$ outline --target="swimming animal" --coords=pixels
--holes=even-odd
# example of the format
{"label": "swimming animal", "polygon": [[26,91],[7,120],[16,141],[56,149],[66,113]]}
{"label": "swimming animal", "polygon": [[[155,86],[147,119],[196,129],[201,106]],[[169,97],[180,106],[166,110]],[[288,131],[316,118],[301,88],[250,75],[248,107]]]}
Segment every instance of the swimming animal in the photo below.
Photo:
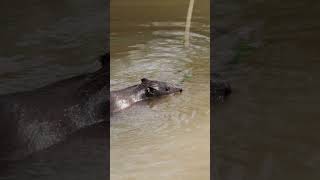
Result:
{"label": "swimming animal", "polygon": [[109,52],[100,58],[102,67],[98,70],[92,73],[88,73],[60,81],[34,90],[4,95],[0,95],[0,160],[10,160],[19,159],[36,151],[44,149],[65,139],[70,135],[80,129],[106,120],[109,115],[109,69],[108,62],[110,59]]}
{"label": "swimming animal", "polygon": [[172,84],[164,82],[152,80],[146,79],[148,78],[143,78],[142,80],[141,78],[141,83],[133,86],[127,87],[127,88],[115,91],[111,91],[110,96],[110,111],[111,113],[118,112],[129,107],[137,102],[145,100],[175,93],[180,92],[181,94],[182,90],[183,89]]}

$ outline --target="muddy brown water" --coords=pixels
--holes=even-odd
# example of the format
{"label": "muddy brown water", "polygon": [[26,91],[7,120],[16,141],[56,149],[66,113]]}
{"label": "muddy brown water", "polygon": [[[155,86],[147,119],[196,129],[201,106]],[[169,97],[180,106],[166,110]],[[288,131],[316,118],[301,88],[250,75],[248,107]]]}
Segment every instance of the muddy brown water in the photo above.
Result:
{"label": "muddy brown water", "polygon": [[165,81],[183,86],[184,91],[180,94],[166,97],[157,100],[136,105],[111,117],[110,139],[111,143],[110,154],[111,180],[140,179],[185,179],[209,179],[210,161],[209,147],[210,137],[210,108],[209,99],[210,65],[209,58],[210,54],[209,19],[209,0],[196,1],[191,30],[191,46],[187,49],[183,47],[184,27],[189,1],[177,0],[173,1],[169,0],[160,1],[138,0],[134,1],[126,0],[111,1],[110,27],[111,63],[111,89],[115,90],[139,83],[143,77],[161,81]]}
{"label": "muddy brown water", "polygon": [[319,135],[318,131],[320,114],[318,106],[320,99],[319,93],[320,57],[318,44],[320,36],[319,12],[320,4],[315,1],[235,1],[231,0],[225,1],[216,0],[211,11],[214,15],[215,39],[215,46],[213,60],[218,64],[215,68],[231,81],[234,92],[226,104],[214,107],[212,123],[214,127],[212,139],[213,145],[213,161],[214,178],[221,180],[255,180],[270,179],[275,180],[292,179],[319,179],[320,157]]}
{"label": "muddy brown water", "polygon": [[[233,84],[234,92],[225,104],[214,107],[213,118],[213,166],[215,179],[313,179],[318,180],[320,163],[318,136],[319,118],[318,108],[319,96],[319,53],[317,45],[319,41],[319,3],[315,1],[252,1],[216,0],[212,10],[214,17],[212,23],[215,28],[215,47],[213,60],[217,64],[214,68]],[[116,15],[112,22],[121,22],[124,17],[129,19],[126,23],[114,25],[115,34],[110,33],[115,48],[112,57],[111,84],[115,90],[139,82],[141,76],[178,82],[185,76],[189,77],[183,83],[185,90],[181,95],[166,98],[130,109],[113,117],[111,160],[111,174],[114,179],[154,178],[171,179],[208,179],[208,117],[209,111],[207,91],[208,87],[208,46],[208,4],[204,1],[196,1],[195,6],[193,45],[191,51],[185,52],[180,45],[187,6],[187,1],[137,1],[133,3],[123,1],[112,1]],[[104,1],[76,1],[54,2],[33,0],[27,2],[9,1],[0,7],[1,34],[0,75],[0,94],[33,89],[55,81],[96,69],[99,65],[92,61],[105,50],[105,15]],[[1,179],[45,179],[68,178],[86,179],[91,178],[101,179],[106,176],[96,172],[103,172],[104,162],[103,155],[104,139],[93,135],[93,139],[80,138],[52,149],[20,162],[9,164],[5,176],[1,175]],[[159,63],[166,58],[180,59],[173,63]],[[148,61],[152,66],[141,68]],[[84,144],[79,151],[70,151]],[[138,114],[144,114],[144,118],[136,118]]]}

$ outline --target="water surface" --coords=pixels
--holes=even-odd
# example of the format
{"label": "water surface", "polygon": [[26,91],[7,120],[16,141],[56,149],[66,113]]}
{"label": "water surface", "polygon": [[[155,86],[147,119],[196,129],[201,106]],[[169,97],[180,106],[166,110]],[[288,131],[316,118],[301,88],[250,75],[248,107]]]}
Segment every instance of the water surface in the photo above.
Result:
{"label": "water surface", "polygon": [[111,48],[111,90],[116,90],[140,83],[140,79],[145,78],[169,82],[183,86],[183,94],[165,97],[158,100],[142,103],[132,107],[111,117],[110,139],[111,143],[111,180],[132,179],[209,179],[210,171],[210,157],[209,153],[210,147],[210,106],[209,102],[210,78],[210,67],[209,57],[210,53],[209,8],[209,0],[196,1],[191,32],[191,45],[188,49],[183,46],[184,26],[189,1],[175,0],[156,1],[140,0],[135,1],[122,0],[111,2],[110,44]]}
{"label": "water surface", "polygon": [[214,127],[213,132],[213,149],[215,178],[221,180],[238,179],[236,180],[267,179],[279,180],[288,179],[319,179],[320,156],[319,152],[318,131],[320,114],[318,110],[319,97],[319,70],[320,66],[318,45],[319,37],[319,4],[314,1],[237,1],[230,0],[226,1],[216,1],[213,7],[215,35],[215,46],[213,60],[217,63],[215,69],[231,81],[234,92],[226,104],[214,108],[212,123]]}
{"label": "water surface", "polygon": [[[51,83],[77,75],[94,71],[98,69],[100,65],[97,61],[97,57],[104,53],[107,45],[106,20],[106,1],[94,0],[90,0],[42,1],[36,0],[24,1],[12,0],[4,2],[0,7],[0,35],[1,39],[0,48],[0,94],[4,94],[30,90],[44,86]],[[105,159],[107,151],[107,147],[106,134],[107,126],[101,126],[89,128],[66,141],[41,152],[34,153],[33,156],[17,162],[1,162],[0,167],[0,179],[105,179],[107,176],[107,159]]]}

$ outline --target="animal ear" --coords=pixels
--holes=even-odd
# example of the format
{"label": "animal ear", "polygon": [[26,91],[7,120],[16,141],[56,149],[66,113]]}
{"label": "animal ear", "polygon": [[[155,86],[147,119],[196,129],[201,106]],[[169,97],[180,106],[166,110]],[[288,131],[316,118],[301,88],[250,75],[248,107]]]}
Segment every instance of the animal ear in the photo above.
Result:
{"label": "animal ear", "polygon": [[142,78],[141,81],[143,83],[145,83],[149,81],[147,78]]}

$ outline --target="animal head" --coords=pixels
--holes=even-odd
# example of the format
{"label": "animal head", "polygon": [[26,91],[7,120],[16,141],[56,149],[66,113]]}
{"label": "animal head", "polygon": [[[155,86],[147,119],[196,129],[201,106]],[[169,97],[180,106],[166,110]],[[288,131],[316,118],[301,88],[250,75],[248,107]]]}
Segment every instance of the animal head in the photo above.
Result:
{"label": "animal head", "polygon": [[182,92],[182,88],[180,88],[169,83],[158,81],[150,80],[146,78],[142,78],[144,79],[141,79],[141,84],[144,88],[145,86],[145,95],[148,97],[156,97],[160,96],[167,95],[179,92],[181,93]]}

